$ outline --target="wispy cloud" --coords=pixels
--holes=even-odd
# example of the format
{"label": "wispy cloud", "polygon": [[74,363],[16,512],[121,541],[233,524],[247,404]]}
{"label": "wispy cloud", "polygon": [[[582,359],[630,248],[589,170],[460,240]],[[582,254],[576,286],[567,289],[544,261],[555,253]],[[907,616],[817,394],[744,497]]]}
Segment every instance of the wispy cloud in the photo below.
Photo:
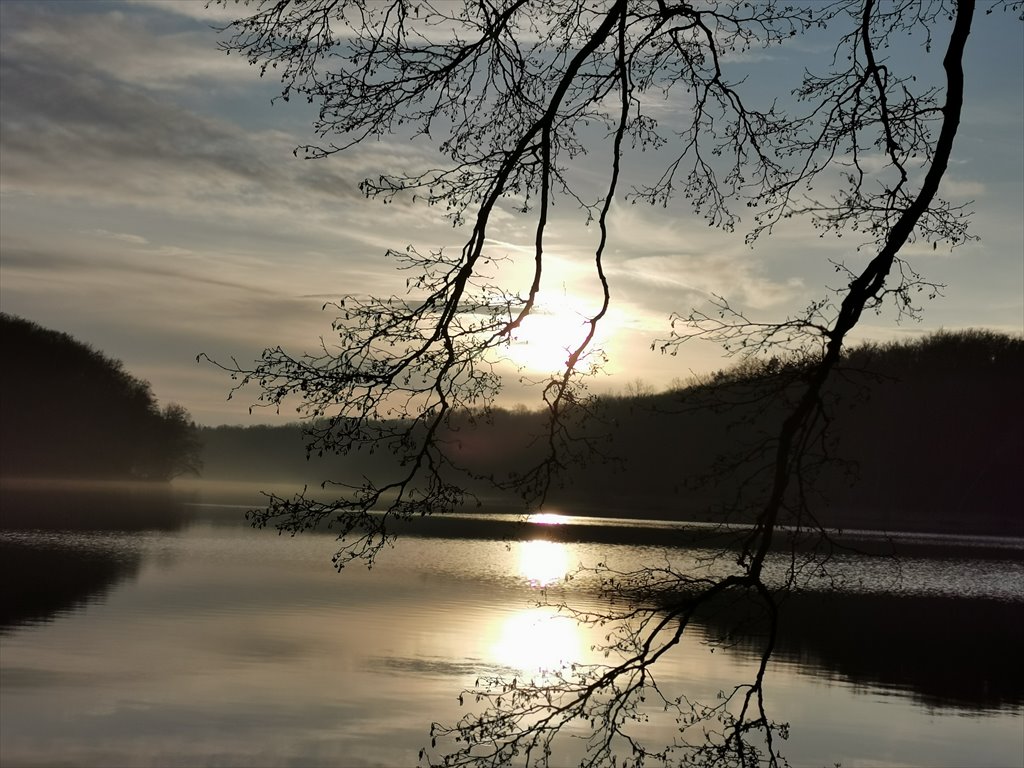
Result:
{"label": "wispy cloud", "polygon": [[93,229],[91,230],[83,230],[81,234],[125,242],[136,245],[145,245],[148,241],[143,237],[128,233],[111,232],[103,229]]}

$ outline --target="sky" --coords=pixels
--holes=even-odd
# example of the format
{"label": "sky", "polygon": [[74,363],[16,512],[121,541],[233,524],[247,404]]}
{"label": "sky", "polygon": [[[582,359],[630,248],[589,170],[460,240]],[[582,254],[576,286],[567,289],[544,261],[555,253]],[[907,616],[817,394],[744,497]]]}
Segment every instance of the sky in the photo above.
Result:
{"label": "sky", "polygon": [[[188,0],[134,2],[2,1],[0,14],[0,310],[70,334],[124,363],[131,374],[150,382],[160,403],[180,402],[200,424],[251,424],[294,420],[295,412],[248,411],[256,391],[227,396],[233,383],[225,373],[196,356],[249,363],[267,346],[297,352],[316,349],[334,317],[321,306],[346,294],[401,295],[406,278],[383,253],[411,244],[422,250],[460,246],[466,235],[434,208],[367,201],[356,187],[363,177],[415,165],[431,148],[394,136],[324,160],[299,160],[292,149],[311,140],[312,108],[271,100],[280,89],[241,59],[218,51],[215,25],[233,13]],[[613,307],[602,340],[610,361],[592,388],[619,392],[639,379],[654,389],[731,363],[712,344],[689,344],[674,358],[651,351],[651,341],[668,335],[670,314],[704,305],[711,294],[723,295],[755,319],[781,319],[820,297],[837,281],[829,259],[861,263],[851,240],[819,239],[803,223],[746,246],[742,222],[734,234],[711,230],[685,208],[621,204],[613,210],[607,263]],[[900,322],[888,313],[865,318],[856,338],[886,340],[946,329],[981,327],[1024,333],[1024,26],[1011,13],[977,17],[966,57],[967,95],[963,121],[943,190],[954,202],[974,201],[971,232],[980,239],[954,250],[910,249],[911,264],[928,279],[947,285],[943,295],[926,304],[921,322]],[[559,357],[559,316],[589,309],[593,233],[568,206],[554,220],[544,296],[551,311],[510,355],[532,374]],[[735,62],[768,92],[797,76],[815,52],[812,41]],[[504,211],[493,227],[491,248],[514,261],[531,257],[531,222]],[[540,387],[521,387],[513,374],[502,403],[540,405]],[[912,66],[922,62],[920,48],[912,47],[891,54]]]}

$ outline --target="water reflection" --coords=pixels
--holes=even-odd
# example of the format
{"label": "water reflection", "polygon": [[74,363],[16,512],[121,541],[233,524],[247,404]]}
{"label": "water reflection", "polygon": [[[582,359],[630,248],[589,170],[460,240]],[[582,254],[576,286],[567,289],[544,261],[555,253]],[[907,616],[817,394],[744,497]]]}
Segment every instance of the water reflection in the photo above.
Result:
{"label": "water reflection", "polygon": [[[338,577],[329,567],[333,536],[284,539],[244,528],[240,509],[189,508],[189,523],[161,533],[127,533],[122,529],[80,535],[31,529],[0,534],[0,559],[10,607],[19,606],[11,591],[21,589],[35,619],[58,618],[26,632],[27,607],[2,636],[0,707],[4,714],[0,761],[3,765],[275,764],[284,765],[413,765],[431,719],[450,723],[470,710],[457,705],[456,694],[483,674],[528,677],[565,664],[602,661],[591,648],[607,629],[584,627],[548,608],[525,609],[545,585],[550,589],[579,562],[607,561],[623,569],[662,553],[633,547],[503,539],[403,540],[372,573],[355,568]],[[934,570],[971,599],[916,594],[926,569],[904,562],[905,595],[888,598],[871,579],[880,564],[859,557],[844,567],[863,576],[872,594],[794,595],[786,604],[768,700],[773,718],[793,723],[793,738],[783,748],[793,765],[873,764],[1024,765],[1020,744],[1024,668],[1018,650],[1024,643],[1019,562],[934,561]],[[657,669],[665,689],[711,701],[721,688],[747,678],[753,638],[729,635],[737,623],[728,612],[699,617],[710,639],[726,641],[713,652],[700,642],[681,646]],[[578,607],[589,605],[592,584],[582,577],[571,582],[565,598]],[[652,742],[676,736],[674,721],[666,725],[652,716],[642,731]],[[155,517],[137,507],[118,515],[142,523]],[[996,586],[1005,584],[1014,601],[985,599]],[[29,548],[53,553],[45,560]]]}
{"label": "water reflection", "polygon": [[566,665],[582,661],[583,641],[578,623],[567,616],[558,614],[554,609],[538,607],[510,614],[501,621],[492,651],[499,665],[516,669],[528,675],[536,672],[556,669]]}
{"label": "water reflection", "polygon": [[545,513],[536,513],[529,516],[528,522],[532,524],[549,525],[563,525],[570,522],[570,518],[557,513],[543,512]]}
{"label": "water reflection", "polygon": [[532,586],[542,588],[563,580],[569,571],[569,553],[565,544],[541,539],[519,542],[519,572]]}
{"label": "water reflection", "polygon": [[120,482],[35,480],[0,480],[0,634],[5,634],[21,626],[44,623],[104,600],[113,587],[138,575],[142,561],[136,534],[147,531],[180,531],[189,524],[192,514],[184,496],[161,484]]}
{"label": "water reflection", "polygon": [[[931,708],[964,708],[972,710],[1018,710],[1024,700],[1024,666],[1019,661],[1019,649],[1024,647],[1024,630],[1020,603],[981,598],[953,599],[942,596],[898,596],[881,594],[861,595],[832,592],[828,593],[799,593],[789,596],[785,604],[773,659],[776,664],[790,666],[805,674],[829,676],[866,689],[876,689],[907,696]],[[730,634],[738,619],[736,606],[729,610],[713,610],[699,619],[715,642],[726,642],[740,653],[757,654],[764,643],[763,625],[747,620],[744,633]]]}
{"label": "water reflection", "polygon": [[104,546],[81,536],[52,537],[43,541],[28,541],[15,536],[0,534],[0,636],[21,626],[46,622],[95,602],[101,602],[114,585],[137,576],[142,558],[138,553]]}
{"label": "water reflection", "polygon": [[[581,660],[582,640],[578,624],[570,618],[549,607],[538,607],[505,615],[496,621],[495,639],[491,650],[498,665],[516,669],[525,674],[555,669]],[[517,542],[518,574],[533,588],[544,588],[562,581],[569,572],[570,564],[569,547],[563,543],[541,539]]]}

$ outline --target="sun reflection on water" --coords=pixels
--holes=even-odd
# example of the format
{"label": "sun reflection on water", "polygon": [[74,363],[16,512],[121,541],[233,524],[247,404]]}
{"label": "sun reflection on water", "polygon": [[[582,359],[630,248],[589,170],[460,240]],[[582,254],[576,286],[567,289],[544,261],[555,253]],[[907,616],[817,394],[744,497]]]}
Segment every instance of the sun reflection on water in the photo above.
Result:
{"label": "sun reflection on water", "polygon": [[541,540],[519,541],[519,572],[533,587],[545,587],[562,580],[567,574],[569,570],[569,555],[566,547],[563,543]]}
{"label": "sun reflection on water", "polygon": [[[583,653],[583,639],[576,621],[548,606],[540,606],[504,615],[492,625],[492,652],[498,664],[516,669],[525,674],[534,674],[544,670],[552,670],[581,660]],[[518,541],[518,568],[520,576],[533,587],[542,588],[562,581],[570,569],[569,547],[562,543],[543,540]]]}
{"label": "sun reflection on water", "polygon": [[530,515],[527,521],[532,524],[551,525],[560,525],[568,523],[571,518],[557,513],[543,512],[541,513],[535,513]]}
{"label": "sun reflection on water", "polygon": [[581,660],[583,643],[577,622],[565,615],[558,615],[554,608],[539,607],[511,614],[504,619],[499,628],[493,650],[497,662],[504,666],[515,668],[526,674],[555,669]]}

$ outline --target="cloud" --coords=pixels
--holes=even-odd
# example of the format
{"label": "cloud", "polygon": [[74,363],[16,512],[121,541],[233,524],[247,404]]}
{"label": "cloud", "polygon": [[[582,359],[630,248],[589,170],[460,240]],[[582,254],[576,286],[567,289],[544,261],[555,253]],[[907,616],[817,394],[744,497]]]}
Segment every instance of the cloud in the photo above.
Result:
{"label": "cloud", "polygon": [[940,185],[940,196],[955,199],[975,199],[984,196],[987,191],[987,186],[982,182],[975,180],[957,178],[954,174],[948,172],[943,178]]}
{"label": "cloud", "polygon": [[304,164],[289,157],[297,138],[279,130],[250,131],[226,115],[198,114],[174,96],[155,88],[150,72],[169,73],[194,87],[195,77],[203,77],[206,87],[215,87],[234,74],[212,48],[212,36],[187,35],[187,41],[168,47],[166,36],[152,34],[136,19],[117,13],[103,15],[27,13],[22,9],[4,15],[13,18],[3,38],[2,75],[4,84],[3,137],[5,191],[88,198],[93,204],[127,203],[197,213],[214,201],[228,212],[308,202],[360,197],[357,178],[341,172],[339,164]]}
{"label": "cloud", "polygon": [[725,296],[737,305],[758,310],[777,309],[802,297],[805,292],[804,280],[798,276],[787,275],[775,256],[776,243],[764,244],[756,252],[732,234],[701,226],[686,216],[668,218],[640,206],[618,206],[612,219],[612,242],[630,243],[630,251],[618,250],[604,262],[618,293],[628,300],[663,312],[686,311],[698,300],[702,301],[714,294]]}
{"label": "cloud", "polygon": [[145,245],[148,241],[143,237],[127,233],[122,233],[112,232],[102,229],[84,230],[82,234],[103,238],[107,238],[137,245]]}
{"label": "cloud", "polygon": [[163,12],[176,15],[214,25],[223,25],[239,17],[242,13],[236,3],[200,2],[193,0],[124,0],[128,4],[144,7],[148,9],[157,8]]}
{"label": "cloud", "polygon": [[[152,89],[181,89],[193,86],[200,80],[243,87],[252,84],[255,72],[242,57],[230,58],[211,45],[216,15],[202,13],[204,4],[195,2],[171,3],[147,2],[109,7],[80,3],[84,12],[70,13],[62,12],[45,3],[21,3],[4,1],[5,55],[20,58],[35,51],[48,51],[66,65],[100,73],[113,80],[132,83]],[[173,16],[155,11],[201,11],[184,16],[203,23],[176,23]]]}
{"label": "cloud", "polygon": [[[233,86],[237,74],[214,49],[212,32],[171,34],[173,45],[136,16],[123,13],[59,15],[17,5],[6,13],[2,60],[4,110],[0,114],[4,163],[2,188],[5,200],[31,199],[32,206],[64,204],[100,210],[129,209],[166,222],[179,221],[178,232],[214,228],[245,247],[294,254],[331,245],[334,258],[362,259],[418,240],[437,243],[439,230],[451,241],[451,228],[438,220],[437,211],[403,201],[387,206],[364,199],[357,186],[362,176],[387,167],[409,169],[426,167],[430,154],[402,140],[376,142],[344,157],[302,162],[291,154],[304,135],[279,128],[250,128],[233,106],[237,100],[190,105],[188,94],[221,89],[226,81]],[[179,72],[190,87],[180,92],[156,86],[149,72]],[[256,76],[245,67],[247,80],[252,86]],[[278,110],[278,114],[295,117],[295,111]],[[67,35],[74,44],[56,44]],[[392,270],[381,263],[377,274]]]}

